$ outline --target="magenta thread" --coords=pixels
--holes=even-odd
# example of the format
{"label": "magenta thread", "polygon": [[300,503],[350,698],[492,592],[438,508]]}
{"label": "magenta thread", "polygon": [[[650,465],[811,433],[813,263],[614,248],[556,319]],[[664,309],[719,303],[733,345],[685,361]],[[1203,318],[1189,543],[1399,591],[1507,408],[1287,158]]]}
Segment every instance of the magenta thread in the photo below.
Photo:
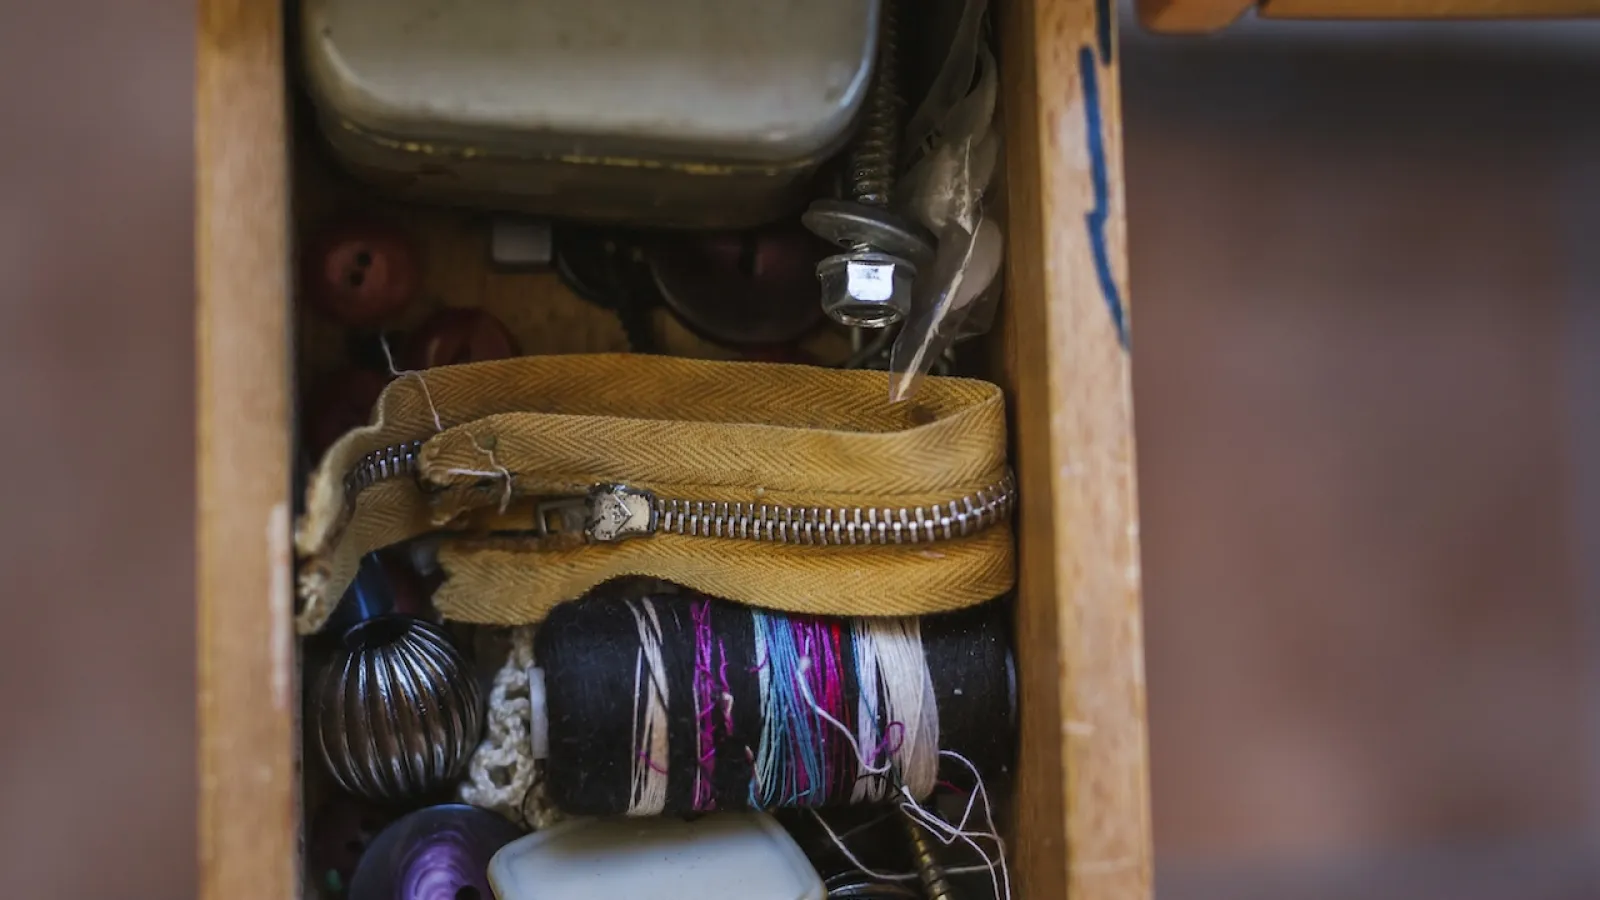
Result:
{"label": "magenta thread", "polygon": [[539,628],[549,725],[546,785],[553,805],[574,815],[719,815],[732,810],[798,809],[892,802],[901,786],[919,801],[967,781],[941,753],[945,747],[988,777],[1005,769],[1012,750],[1014,672],[1003,617],[973,611],[923,619],[811,617],[710,599],[693,591],[638,597],[603,594],[559,606]]}
{"label": "magenta thread", "polygon": [[[795,643],[809,662],[802,675],[816,708],[804,703],[800,708],[812,721],[810,732],[812,747],[797,748],[791,759],[799,760],[803,753],[816,752],[819,765],[814,784],[810,780],[811,773],[807,767],[797,767],[795,775],[800,788],[821,802],[850,789],[857,766],[851,747],[835,726],[823,717],[822,712],[852,728],[844,701],[845,689],[841,647],[842,633],[838,624],[812,619],[792,619],[796,637]],[[793,737],[797,741],[802,738],[797,732]]]}
{"label": "magenta thread", "polygon": [[718,644],[718,651],[720,660],[718,685],[721,690],[721,698],[723,702],[719,704],[723,715],[724,735],[731,735],[733,731],[732,705],[733,701],[732,688],[728,681],[728,663],[725,642],[719,639]]}
{"label": "magenta thread", "polygon": [[[692,806],[697,811],[712,811],[717,807],[714,780],[715,771],[717,706],[727,706],[716,702],[716,695],[728,696],[726,677],[726,654],[723,654],[720,680],[713,667],[713,635],[711,625],[711,609],[708,600],[691,603],[695,648],[695,664],[693,684],[698,730],[697,756],[699,765]],[[724,735],[730,732],[731,712],[724,709]]]}
{"label": "magenta thread", "polygon": [[645,761],[648,768],[652,771],[658,774],[666,775],[670,774],[669,770],[665,767],[658,764],[652,759],[650,750],[646,749],[638,752],[638,758]]}
{"label": "magenta thread", "polygon": [[874,768],[881,766],[882,760],[899,752],[903,745],[905,729],[904,723],[897,720],[889,722],[884,731],[884,736],[873,749],[868,760],[869,765]]}

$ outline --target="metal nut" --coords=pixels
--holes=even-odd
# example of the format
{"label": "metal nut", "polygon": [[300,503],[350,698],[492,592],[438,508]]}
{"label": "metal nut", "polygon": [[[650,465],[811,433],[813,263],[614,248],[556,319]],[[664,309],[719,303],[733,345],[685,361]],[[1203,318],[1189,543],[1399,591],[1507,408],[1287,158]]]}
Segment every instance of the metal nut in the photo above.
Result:
{"label": "metal nut", "polygon": [[835,321],[851,327],[884,328],[899,322],[911,312],[913,283],[917,273],[916,266],[908,260],[888,254],[869,250],[860,250],[828,257],[817,266],[817,273],[821,286],[823,310]]}

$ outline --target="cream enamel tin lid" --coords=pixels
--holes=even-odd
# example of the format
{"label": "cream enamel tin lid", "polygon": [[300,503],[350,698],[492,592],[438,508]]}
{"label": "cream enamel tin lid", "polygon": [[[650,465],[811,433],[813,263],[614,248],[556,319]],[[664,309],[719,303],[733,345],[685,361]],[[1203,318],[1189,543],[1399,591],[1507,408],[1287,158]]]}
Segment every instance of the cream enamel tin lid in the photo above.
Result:
{"label": "cream enamel tin lid", "polygon": [[341,116],[346,127],[397,141],[437,141],[497,152],[783,164],[827,155],[841,143],[863,100],[871,72],[878,13],[878,0],[304,0],[302,25],[306,67],[312,92]]}
{"label": "cream enamel tin lid", "polygon": [[687,821],[669,818],[574,819],[508,843],[489,861],[488,878],[497,900],[565,900],[582,897],[637,900],[823,900],[826,894],[823,882],[793,838],[767,813],[723,812]]}

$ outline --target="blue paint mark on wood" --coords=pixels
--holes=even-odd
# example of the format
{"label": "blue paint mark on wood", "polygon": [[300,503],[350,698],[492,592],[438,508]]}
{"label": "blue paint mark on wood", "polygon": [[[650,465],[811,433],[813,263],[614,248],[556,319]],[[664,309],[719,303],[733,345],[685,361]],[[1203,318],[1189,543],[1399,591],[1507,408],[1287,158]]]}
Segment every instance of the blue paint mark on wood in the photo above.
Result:
{"label": "blue paint mark on wood", "polygon": [[1094,0],[1094,11],[1097,41],[1100,60],[1102,65],[1109,65],[1112,61],[1114,50],[1113,28],[1114,14],[1111,0]]}
{"label": "blue paint mark on wood", "polygon": [[1095,205],[1085,216],[1089,242],[1099,283],[1123,349],[1128,349],[1129,341],[1122,299],[1112,271],[1106,228],[1110,204],[1110,188],[1096,60],[1093,49],[1085,45],[1078,54],[1086,120],[1086,137]]}

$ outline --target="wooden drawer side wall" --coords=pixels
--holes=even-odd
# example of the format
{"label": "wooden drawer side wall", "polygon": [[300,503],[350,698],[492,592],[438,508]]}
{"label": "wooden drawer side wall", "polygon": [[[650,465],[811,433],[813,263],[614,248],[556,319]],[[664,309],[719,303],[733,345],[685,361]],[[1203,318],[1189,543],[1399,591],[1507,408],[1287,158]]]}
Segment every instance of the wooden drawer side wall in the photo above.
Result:
{"label": "wooden drawer side wall", "polygon": [[[1023,492],[1018,651],[1023,731],[1014,823],[1014,871],[1021,897],[1090,900],[1148,897],[1151,873],[1135,489],[1130,400],[1119,98],[1111,6],[1089,0],[1015,0],[1001,9],[1007,160],[1008,291],[1003,379],[1013,398],[1017,460]],[[291,435],[290,182],[281,6],[272,2],[201,0],[197,52],[197,357],[198,397],[201,896],[207,900],[281,900],[299,891],[298,680],[291,629],[290,484]]]}
{"label": "wooden drawer side wall", "polygon": [[297,897],[299,812],[294,723],[298,692],[291,622],[289,354],[287,160],[281,9],[279,3],[259,0],[206,0],[200,4],[197,51],[197,263],[198,573],[200,895],[208,900]]}
{"label": "wooden drawer side wall", "polygon": [[1020,0],[1003,8],[1002,37],[1008,190],[1006,385],[1013,400],[1017,462],[1023,498],[1017,635],[1022,726],[1015,828],[1015,855],[1022,897],[1129,898],[1150,896],[1151,861],[1138,544],[1129,351],[1120,100],[1113,5],[1082,0]]}

